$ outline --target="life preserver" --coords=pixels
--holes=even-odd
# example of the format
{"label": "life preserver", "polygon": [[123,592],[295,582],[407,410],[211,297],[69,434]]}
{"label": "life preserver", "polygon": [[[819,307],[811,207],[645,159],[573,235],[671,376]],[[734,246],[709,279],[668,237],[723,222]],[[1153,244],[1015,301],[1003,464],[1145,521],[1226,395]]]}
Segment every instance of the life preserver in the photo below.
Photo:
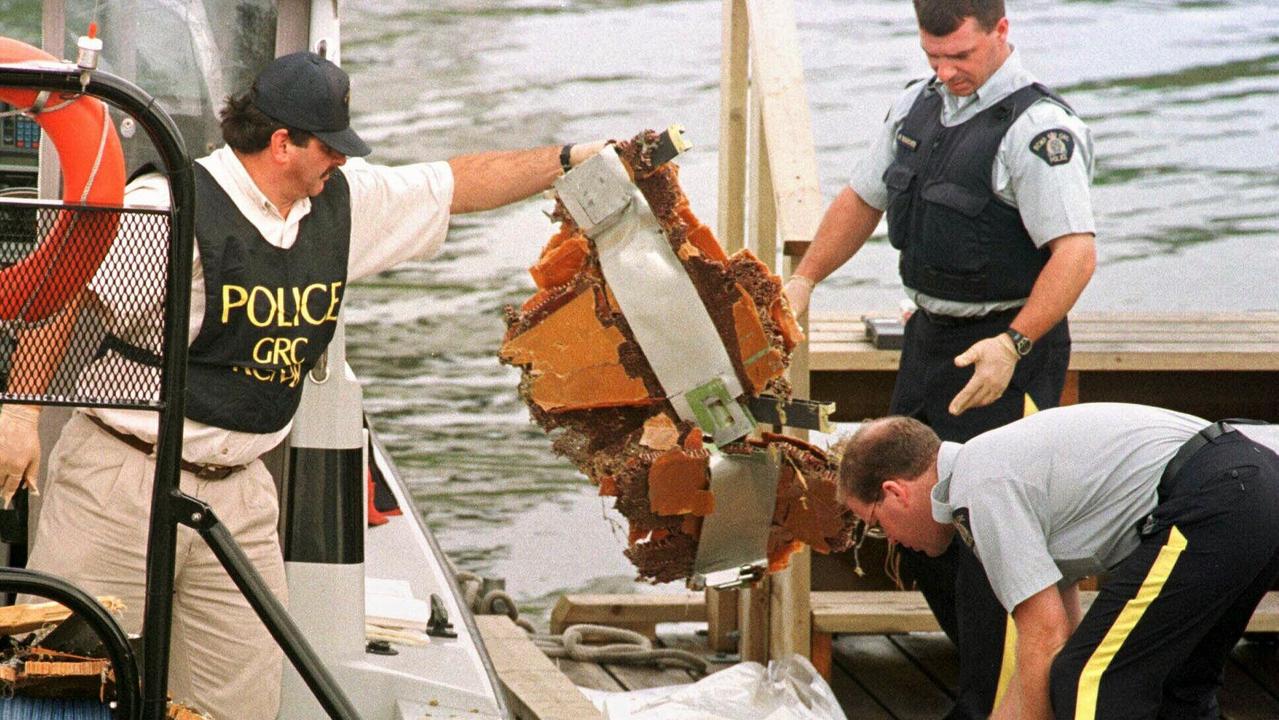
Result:
{"label": "life preserver", "polygon": [[[58,210],[48,233],[33,252],[0,273],[0,319],[38,322],[54,314],[90,280],[105,257],[115,237],[119,222],[119,213],[78,213],[74,210]],[[125,165],[120,142],[103,101],[83,95],[61,96],[54,94],[34,118],[54,144],[61,162],[64,189],[63,203],[70,205],[122,206],[125,181]],[[0,63],[56,62],[55,58],[39,49],[16,40],[0,37]],[[21,109],[36,105],[38,91],[0,87],[0,100]]]}

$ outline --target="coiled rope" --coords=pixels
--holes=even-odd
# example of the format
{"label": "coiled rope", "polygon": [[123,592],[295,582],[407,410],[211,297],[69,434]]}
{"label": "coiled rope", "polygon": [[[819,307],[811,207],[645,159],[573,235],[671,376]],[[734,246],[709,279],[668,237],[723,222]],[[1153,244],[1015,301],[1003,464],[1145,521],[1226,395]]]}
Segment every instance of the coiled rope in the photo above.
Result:
{"label": "coiled rope", "polygon": [[[484,589],[485,583],[483,578],[473,573],[455,570],[455,575],[463,594],[463,600],[473,613],[483,615],[505,615],[530,635],[535,645],[551,658],[596,663],[634,665],[649,665],[661,667],[680,667],[700,675],[707,674],[708,662],[700,656],[684,650],[665,648],[654,648],[651,640],[642,634],[628,630],[588,624],[571,625],[561,634],[538,633],[529,621],[520,617],[516,603],[506,591],[500,588]],[[590,644],[591,640],[605,644]]]}

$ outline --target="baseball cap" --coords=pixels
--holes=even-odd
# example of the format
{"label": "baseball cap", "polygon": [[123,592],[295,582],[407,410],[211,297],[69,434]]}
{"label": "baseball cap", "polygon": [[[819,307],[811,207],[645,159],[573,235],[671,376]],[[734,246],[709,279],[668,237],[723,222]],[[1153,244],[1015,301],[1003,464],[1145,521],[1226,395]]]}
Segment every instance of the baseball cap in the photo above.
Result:
{"label": "baseball cap", "polygon": [[252,87],[252,104],[269,117],[289,127],[310,132],[334,150],[348,156],[367,156],[372,150],[350,127],[349,116],[350,85],[348,75],[333,63],[312,52],[303,51],[281,56],[268,65],[258,76]]}

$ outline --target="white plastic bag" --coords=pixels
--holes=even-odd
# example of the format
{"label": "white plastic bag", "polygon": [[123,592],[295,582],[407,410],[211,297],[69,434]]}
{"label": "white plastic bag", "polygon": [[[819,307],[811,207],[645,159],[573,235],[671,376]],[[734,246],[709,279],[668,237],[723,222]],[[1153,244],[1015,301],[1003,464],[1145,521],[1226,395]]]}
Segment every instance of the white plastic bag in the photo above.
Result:
{"label": "white plastic bag", "polygon": [[768,668],[753,662],[741,663],[691,684],[620,693],[583,690],[602,712],[607,720],[847,720],[829,686],[807,659],[798,654],[784,660],[770,662]]}

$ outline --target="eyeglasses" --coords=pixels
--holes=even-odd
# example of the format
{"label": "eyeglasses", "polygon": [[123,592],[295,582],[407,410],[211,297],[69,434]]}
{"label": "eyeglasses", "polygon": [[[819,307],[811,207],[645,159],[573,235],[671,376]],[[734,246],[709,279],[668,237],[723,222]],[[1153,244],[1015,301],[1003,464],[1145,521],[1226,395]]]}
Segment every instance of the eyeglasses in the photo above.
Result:
{"label": "eyeglasses", "polygon": [[865,520],[867,534],[868,533],[874,532],[882,534],[877,518],[877,512],[883,500],[882,495],[872,506],[867,520]]}
{"label": "eyeglasses", "polygon": [[856,537],[853,547],[854,571],[857,576],[862,577],[866,575],[861,566],[860,559],[860,550],[863,544],[868,537],[883,539],[884,535],[878,524],[877,513],[883,499],[882,495],[872,506],[867,518],[863,519],[860,534]]}

